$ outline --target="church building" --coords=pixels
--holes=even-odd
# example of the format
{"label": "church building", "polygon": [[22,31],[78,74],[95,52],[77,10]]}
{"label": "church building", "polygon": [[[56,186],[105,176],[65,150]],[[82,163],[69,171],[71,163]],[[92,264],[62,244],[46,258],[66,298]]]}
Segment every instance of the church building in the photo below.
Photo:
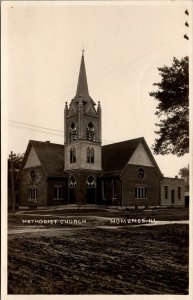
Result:
{"label": "church building", "polygon": [[96,104],[89,94],[84,58],[84,52],[82,55],[77,88],[75,96],[69,104],[66,101],[64,111],[64,145],[30,140],[27,147],[19,174],[18,178],[19,182],[19,204],[21,207],[32,206],[42,207],[73,204],[80,205],[92,204],[99,205],[131,207],[158,207],[162,205],[169,206],[184,206],[184,180],[176,178],[164,178],[144,138],[143,137],[107,145],[102,146],[102,134],[101,119],[102,111],[100,101]]}

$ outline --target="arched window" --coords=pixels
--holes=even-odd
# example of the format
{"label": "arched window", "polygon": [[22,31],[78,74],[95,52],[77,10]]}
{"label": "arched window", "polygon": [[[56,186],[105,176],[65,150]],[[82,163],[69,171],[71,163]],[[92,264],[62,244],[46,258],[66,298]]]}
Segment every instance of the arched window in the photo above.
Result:
{"label": "arched window", "polygon": [[73,151],[73,161],[75,164],[76,160],[76,148],[74,148]]}
{"label": "arched window", "polygon": [[96,187],[95,179],[94,176],[90,175],[87,180],[86,185],[88,187],[94,187],[92,188]]}
{"label": "arched window", "polygon": [[87,163],[94,163],[94,150],[92,147],[91,150],[88,146],[86,155],[87,157]]}
{"label": "arched window", "polygon": [[76,127],[74,121],[73,123],[72,121],[71,126],[69,130],[69,141],[73,141],[77,139],[77,132]]}
{"label": "arched window", "polygon": [[135,189],[135,198],[140,199],[147,199],[148,197],[148,187],[143,185],[144,186],[140,185],[138,186],[136,186]]}
{"label": "arched window", "polygon": [[70,151],[70,163],[72,163],[73,159],[73,148],[71,148]]}
{"label": "arched window", "polygon": [[90,148],[88,146],[87,151],[87,163],[90,163]]}
{"label": "arched window", "polygon": [[71,147],[70,152],[70,163],[75,163],[76,161],[76,151],[75,147]]}
{"label": "arched window", "polygon": [[89,122],[88,126],[86,130],[86,140],[92,141],[96,141],[95,134],[95,130],[94,126],[92,122]]}
{"label": "arched window", "polygon": [[94,163],[94,149],[93,148],[91,149],[90,162],[93,163]]}
{"label": "arched window", "polygon": [[69,185],[70,188],[76,187],[77,185],[76,180],[74,176],[70,176]]}

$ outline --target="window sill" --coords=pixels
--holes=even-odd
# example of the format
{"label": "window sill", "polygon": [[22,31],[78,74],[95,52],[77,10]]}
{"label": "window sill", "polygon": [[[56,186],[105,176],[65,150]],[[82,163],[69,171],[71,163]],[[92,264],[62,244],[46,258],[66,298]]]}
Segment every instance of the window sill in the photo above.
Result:
{"label": "window sill", "polygon": [[63,200],[63,198],[55,198],[52,200],[56,201],[59,200]]}

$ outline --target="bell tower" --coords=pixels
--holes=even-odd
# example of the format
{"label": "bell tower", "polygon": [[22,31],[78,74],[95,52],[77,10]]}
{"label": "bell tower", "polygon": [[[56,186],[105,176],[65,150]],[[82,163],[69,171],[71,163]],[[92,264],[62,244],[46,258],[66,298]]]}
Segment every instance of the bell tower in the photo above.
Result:
{"label": "bell tower", "polygon": [[87,80],[84,58],[84,50],[82,50],[82,54],[79,75],[76,94],[68,106],[67,102],[65,103],[64,118],[64,164],[64,171],[81,170],[100,171],[102,170],[101,161],[101,106],[99,101],[96,109],[96,104],[90,96],[89,94]]}

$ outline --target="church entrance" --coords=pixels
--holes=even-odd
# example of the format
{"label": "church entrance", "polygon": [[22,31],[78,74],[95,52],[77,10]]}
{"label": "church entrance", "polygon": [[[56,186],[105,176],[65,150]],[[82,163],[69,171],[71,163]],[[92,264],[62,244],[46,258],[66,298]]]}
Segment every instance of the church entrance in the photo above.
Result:
{"label": "church entrance", "polygon": [[96,204],[96,185],[94,176],[90,175],[87,180],[86,187],[86,203],[89,204]]}
{"label": "church entrance", "polygon": [[69,188],[69,204],[76,204],[76,188]]}
{"label": "church entrance", "polygon": [[87,188],[86,191],[86,203],[89,204],[95,204],[96,202],[96,198],[95,200],[96,196],[96,188]]}

